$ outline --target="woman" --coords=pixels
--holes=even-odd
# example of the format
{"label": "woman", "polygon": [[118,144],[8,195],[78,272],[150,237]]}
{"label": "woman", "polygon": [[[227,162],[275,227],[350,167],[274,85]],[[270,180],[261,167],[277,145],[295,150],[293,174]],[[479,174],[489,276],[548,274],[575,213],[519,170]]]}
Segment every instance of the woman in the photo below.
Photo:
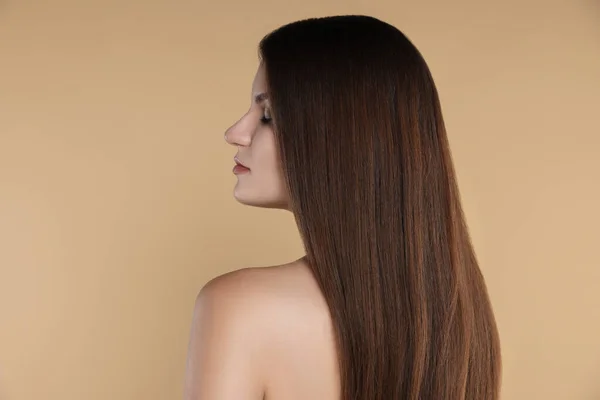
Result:
{"label": "woman", "polygon": [[246,205],[290,210],[295,216],[307,256],[283,266],[244,269],[215,278],[202,289],[197,299],[187,365],[186,400],[317,399],[372,400],[409,399],[418,400],[498,399],[501,368],[499,340],[493,313],[465,223],[438,96],[431,74],[420,53],[400,31],[385,22],[366,16],[339,16],[298,21],[284,26],[267,35],[260,43],[260,64],[253,83],[251,109],[224,134],[227,142],[237,147],[235,199]]}

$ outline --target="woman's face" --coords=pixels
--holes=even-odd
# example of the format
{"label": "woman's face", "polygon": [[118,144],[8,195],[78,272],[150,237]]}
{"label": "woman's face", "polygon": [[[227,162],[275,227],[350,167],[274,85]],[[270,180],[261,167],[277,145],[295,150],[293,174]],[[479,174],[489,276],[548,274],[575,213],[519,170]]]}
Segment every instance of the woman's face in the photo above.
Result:
{"label": "woman's face", "polygon": [[252,85],[251,104],[250,109],[233,125],[225,133],[226,142],[237,147],[236,162],[242,165],[236,165],[233,172],[237,177],[237,183],[234,189],[234,196],[240,203],[258,207],[288,209],[288,198],[285,188],[281,164],[277,149],[271,119],[269,99],[266,97],[267,87],[264,67],[262,62],[257,71]]}

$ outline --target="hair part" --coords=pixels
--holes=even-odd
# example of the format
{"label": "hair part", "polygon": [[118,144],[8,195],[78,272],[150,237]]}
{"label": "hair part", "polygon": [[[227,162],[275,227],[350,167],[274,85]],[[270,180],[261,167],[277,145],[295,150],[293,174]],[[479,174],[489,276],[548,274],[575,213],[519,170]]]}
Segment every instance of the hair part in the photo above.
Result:
{"label": "hair part", "polygon": [[371,16],[352,15],[307,19],[284,25],[264,37],[258,49],[265,68],[274,128],[291,205],[303,241],[308,262],[328,304],[336,336],[343,399],[490,400],[499,399],[501,368],[500,343],[494,316],[465,221],[437,91],[427,64],[415,46],[396,28]]}

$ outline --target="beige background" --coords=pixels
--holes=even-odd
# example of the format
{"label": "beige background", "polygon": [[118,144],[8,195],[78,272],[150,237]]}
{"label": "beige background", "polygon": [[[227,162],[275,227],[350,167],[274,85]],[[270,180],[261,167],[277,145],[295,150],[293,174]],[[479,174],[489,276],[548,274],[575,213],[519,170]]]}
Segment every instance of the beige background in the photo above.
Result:
{"label": "beige background", "polygon": [[267,0],[178,1],[106,0],[34,2],[11,0],[0,3],[0,400],[35,399],[180,399],[191,312],[196,293],[209,278],[233,269],[291,261],[303,253],[290,213],[241,207],[232,199],[234,149],[223,142],[223,131],[247,109],[256,62],[256,44],[265,33],[288,21],[314,16],[363,12],[387,20],[403,30],[424,53],[438,85],[471,231],[496,312],[503,346],[504,368],[503,399],[600,399],[600,136],[600,7],[598,1],[484,1],[313,0],[294,2]]}

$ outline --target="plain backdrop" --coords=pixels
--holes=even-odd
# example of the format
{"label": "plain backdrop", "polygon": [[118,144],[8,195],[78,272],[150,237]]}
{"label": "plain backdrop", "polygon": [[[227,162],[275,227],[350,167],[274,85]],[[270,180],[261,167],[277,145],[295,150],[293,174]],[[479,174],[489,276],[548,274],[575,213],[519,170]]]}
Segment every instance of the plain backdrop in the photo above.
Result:
{"label": "plain backdrop", "polygon": [[503,400],[600,400],[600,120],[600,2],[587,0],[451,1],[332,0],[278,1],[56,0],[40,2],[5,0],[0,3],[0,400],[181,399],[190,320],[196,294],[210,278],[235,269],[288,262],[304,255],[291,213],[239,206],[231,196],[235,180],[231,170],[236,149],[224,143],[223,132],[249,108],[251,83],[257,66],[257,44],[264,34],[292,20],[338,14],[369,14],[396,25],[416,44],[429,64],[439,90],[468,222],[494,307],[501,336],[504,365]]}

